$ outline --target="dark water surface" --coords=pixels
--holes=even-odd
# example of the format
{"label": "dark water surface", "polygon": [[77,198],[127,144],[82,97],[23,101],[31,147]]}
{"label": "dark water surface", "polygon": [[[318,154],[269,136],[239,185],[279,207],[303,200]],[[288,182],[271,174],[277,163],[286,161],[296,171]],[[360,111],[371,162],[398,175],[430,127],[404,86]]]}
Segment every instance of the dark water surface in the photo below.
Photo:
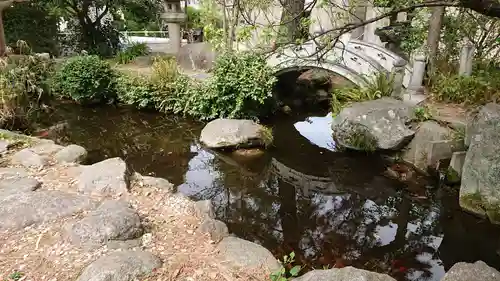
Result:
{"label": "dark water surface", "polygon": [[352,266],[390,274],[399,280],[440,280],[446,271],[456,262],[481,260],[500,270],[500,228],[460,211],[457,201],[457,191],[446,187],[437,188],[432,182],[403,183],[383,176],[388,164],[380,156],[335,152],[328,125],[332,117],[291,117],[271,122],[275,136],[274,146],[260,160],[252,161],[203,149],[197,141],[200,132],[204,124],[180,118],[107,107],[91,109],[62,104],[55,113],[45,119],[46,125],[64,121],[70,126],[65,132],[52,138],[64,143],[75,143],[88,148],[92,162],[118,156],[126,160],[134,171],[166,178],[178,186],[179,191],[197,200],[209,199],[213,201],[219,219],[226,222],[231,232],[243,238],[263,245],[279,257],[294,250],[297,263],[305,265],[308,270],[314,268]]}

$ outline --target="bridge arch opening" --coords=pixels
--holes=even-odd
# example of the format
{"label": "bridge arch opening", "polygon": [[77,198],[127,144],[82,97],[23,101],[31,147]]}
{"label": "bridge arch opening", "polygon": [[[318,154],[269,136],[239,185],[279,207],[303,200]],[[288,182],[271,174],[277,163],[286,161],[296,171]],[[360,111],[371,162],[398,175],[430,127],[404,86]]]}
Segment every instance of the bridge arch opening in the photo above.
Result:
{"label": "bridge arch opening", "polygon": [[294,111],[312,111],[323,112],[330,109],[331,94],[334,88],[344,87],[357,85],[352,81],[337,73],[327,69],[318,67],[290,67],[284,68],[276,72],[276,76],[278,80],[275,86],[275,96],[280,102],[284,106],[288,107]]}

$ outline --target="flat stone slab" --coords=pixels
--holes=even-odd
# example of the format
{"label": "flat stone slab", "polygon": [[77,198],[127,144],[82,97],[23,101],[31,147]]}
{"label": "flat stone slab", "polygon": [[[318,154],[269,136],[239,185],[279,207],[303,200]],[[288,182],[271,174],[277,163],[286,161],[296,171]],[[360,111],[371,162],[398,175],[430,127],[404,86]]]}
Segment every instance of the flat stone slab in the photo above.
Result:
{"label": "flat stone slab", "polygon": [[34,146],[29,149],[33,151],[33,152],[39,155],[46,156],[50,156],[64,148],[64,146],[58,145],[53,142],[54,141],[48,140],[40,140],[40,142]]}
{"label": "flat stone slab", "polygon": [[217,246],[222,261],[227,263],[236,268],[246,269],[257,268],[266,270],[270,272],[274,272],[280,268],[280,264],[268,250],[262,246],[246,240],[231,236],[223,239]]}
{"label": "flat stone slab", "polygon": [[54,156],[54,158],[57,162],[62,163],[80,163],[84,161],[87,157],[88,153],[87,153],[86,149],[80,146],[72,144],[58,151]]}
{"label": "flat stone slab", "polygon": [[441,281],[500,281],[500,272],[489,266],[485,263],[481,261],[478,261],[474,263],[465,263],[463,262],[457,263],[449,270]]}
{"label": "flat stone slab", "polygon": [[230,148],[239,147],[243,148],[254,147],[262,147],[266,146],[265,134],[263,132],[267,129],[251,120],[225,119],[217,119],[208,123],[203,129],[200,136],[200,141],[205,145],[210,148],[218,149],[223,148]]}
{"label": "flat stone slab", "polygon": [[22,168],[0,168],[0,198],[9,194],[17,193],[22,192],[30,192],[35,190],[39,188],[41,184],[38,180],[30,176],[26,170]]}
{"label": "flat stone slab", "polygon": [[78,178],[77,190],[81,193],[85,194],[103,196],[115,196],[127,193],[129,185],[127,173],[127,167],[125,162],[119,158],[111,158],[92,165],[84,167],[82,172]]}
{"label": "flat stone slab", "polygon": [[144,176],[136,172],[133,176],[133,180],[142,187],[150,187],[170,191],[168,192],[173,192],[175,188],[174,185],[167,180],[163,178],[154,177],[148,176]]}
{"label": "flat stone slab", "polygon": [[143,231],[139,215],[127,202],[121,201],[107,200],[95,210],[90,213],[83,219],[75,223],[70,223],[67,227],[68,235],[72,243],[86,249],[93,249],[101,246],[110,240],[125,240],[137,238],[142,235]]}
{"label": "flat stone slab", "polygon": [[117,251],[101,257],[85,268],[77,280],[78,281],[134,281],[151,273],[156,268],[161,267],[161,261],[151,253],[142,251]]}
{"label": "flat stone slab", "polygon": [[397,281],[391,277],[387,275],[355,268],[353,267],[345,267],[337,269],[337,268],[326,270],[314,270],[307,273],[300,277],[293,279],[295,281],[359,281]]}
{"label": "flat stone slab", "polygon": [[206,218],[200,225],[197,230],[201,232],[201,233],[205,233],[210,235],[211,240],[216,242],[220,241],[224,238],[229,236],[228,228],[227,227],[225,223],[221,221],[209,218]]}
{"label": "flat stone slab", "polygon": [[36,153],[30,148],[26,148],[17,152],[13,155],[11,159],[11,163],[17,165],[21,165],[27,168],[31,168],[38,169],[42,168],[48,164],[48,157],[44,156],[42,156]]}
{"label": "flat stone slab", "polygon": [[69,216],[81,211],[91,209],[97,204],[88,197],[57,191],[36,191],[32,192],[16,193],[0,198],[0,230],[5,230],[10,229],[14,230],[21,229],[27,226]]}

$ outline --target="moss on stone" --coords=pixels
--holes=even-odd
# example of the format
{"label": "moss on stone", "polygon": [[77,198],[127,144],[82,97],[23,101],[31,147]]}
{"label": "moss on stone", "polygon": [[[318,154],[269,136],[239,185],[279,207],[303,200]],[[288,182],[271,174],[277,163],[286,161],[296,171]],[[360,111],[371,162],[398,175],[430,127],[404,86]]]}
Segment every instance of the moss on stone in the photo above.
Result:
{"label": "moss on stone", "polygon": [[500,224],[500,202],[496,204],[489,203],[484,196],[481,195],[479,191],[477,192],[460,196],[459,201],[460,206],[466,210],[482,217],[488,217],[491,222],[495,224]]}

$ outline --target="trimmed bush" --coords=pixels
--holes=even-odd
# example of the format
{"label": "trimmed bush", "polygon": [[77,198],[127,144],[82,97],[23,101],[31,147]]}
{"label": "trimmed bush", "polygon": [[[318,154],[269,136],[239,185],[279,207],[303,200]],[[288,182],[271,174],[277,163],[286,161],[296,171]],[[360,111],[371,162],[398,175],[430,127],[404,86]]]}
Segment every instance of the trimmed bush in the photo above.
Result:
{"label": "trimmed bush", "polygon": [[116,73],[108,63],[100,59],[99,56],[91,55],[89,56],[78,56],[70,59],[63,64],[57,71],[53,81],[54,91],[62,97],[70,98],[82,104],[86,104],[107,102],[116,99],[117,87],[116,83],[117,77]]}

